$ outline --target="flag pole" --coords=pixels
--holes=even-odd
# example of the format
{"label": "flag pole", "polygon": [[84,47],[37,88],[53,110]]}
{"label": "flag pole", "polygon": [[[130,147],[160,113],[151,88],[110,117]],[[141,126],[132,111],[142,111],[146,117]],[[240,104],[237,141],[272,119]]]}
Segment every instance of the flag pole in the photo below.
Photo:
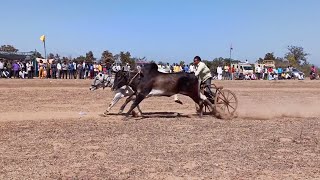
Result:
{"label": "flag pole", "polygon": [[231,66],[231,61],[232,55],[231,57],[232,53],[232,49],[233,51],[232,45],[231,43],[230,50],[230,60],[229,58],[230,62],[230,68]]}
{"label": "flag pole", "polygon": [[45,55],[45,59],[47,60],[46,48],[45,39],[43,42]]}

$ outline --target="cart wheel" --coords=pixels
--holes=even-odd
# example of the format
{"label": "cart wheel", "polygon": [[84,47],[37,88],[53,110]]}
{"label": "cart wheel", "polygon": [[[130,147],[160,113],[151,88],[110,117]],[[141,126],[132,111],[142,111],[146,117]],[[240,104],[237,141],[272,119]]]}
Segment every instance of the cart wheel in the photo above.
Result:
{"label": "cart wheel", "polygon": [[236,96],[232,91],[225,89],[221,90],[218,90],[216,94],[215,101],[215,108],[217,112],[223,115],[226,115],[233,116],[236,110],[238,105],[238,101]]}

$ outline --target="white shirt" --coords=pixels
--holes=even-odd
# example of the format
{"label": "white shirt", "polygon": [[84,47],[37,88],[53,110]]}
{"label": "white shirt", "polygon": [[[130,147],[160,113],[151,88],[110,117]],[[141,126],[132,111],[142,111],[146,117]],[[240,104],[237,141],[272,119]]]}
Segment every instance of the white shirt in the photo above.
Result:
{"label": "white shirt", "polygon": [[4,63],[2,62],[0,62],[0,69],[3,69],[4,67]]}
{"label": "white shirt", "polygon": [[60,68],[62,68],[60,63],[57,64],[57,69],[60,70],[62,69]]}
{"label": "white shirt", "polygon": [[77,65],[74,61],[73,64],[74,70],[78,69],[77,68]]}
{"label": "white shirt", "polygon": [[261,73],[261,69],[262,71],[261,67],[258,66],[257,68],[257,72],[260,73]]}
{"label": "white shirt", "polygon": [[223,72],[222,67],[218,66],[217,68],[217,72],[218,74],[222,74]]}
{"label": "white shirt", "polygon": [[194,72],[194,65],[190,65],[189,70],[190,68],[190,72]]}

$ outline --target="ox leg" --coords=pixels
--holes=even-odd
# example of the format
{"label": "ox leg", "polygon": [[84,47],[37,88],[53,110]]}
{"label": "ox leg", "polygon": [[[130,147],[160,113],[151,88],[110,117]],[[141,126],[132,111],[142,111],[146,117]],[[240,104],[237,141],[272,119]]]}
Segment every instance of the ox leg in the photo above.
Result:
{"label": "ox leg", "polygon": [[119,114],[121,114],[125,108],[127,104],[131,101],[135,100],[134,94],[133,94],[129,96],[126,100],[124,104],[120,107]]}
{"label": "ox leg", "polygon": [[123,94],[120,92],[116,93],[116,94],[113,99],[111,103],[109,104],[108,108],[104,113],[105,115],[109,114],[109,112],[114,105],[123,97]]}
{"label": "ox leg", "polygon": [[[133,95],[127,98],[125,103],[121,106],[119,113],[120,115],[122,113],[127,104],[131,101],[133,101],[134,102],[136,98],[136,97],[137,96]],[[141,116],[142,114],[142,112],[139,105],[137,105],[137,108],[140,114]],[[135,115],[134,109],[133,112]]]}
{"label": "ox leg", "polygon": [[140,103],[140,102],[147,96],[141,93],[137,94],[137,95],[135,100],[126,114],[126,117],[130,117],[128,116],[132,113],[133,109],[137,107]]}

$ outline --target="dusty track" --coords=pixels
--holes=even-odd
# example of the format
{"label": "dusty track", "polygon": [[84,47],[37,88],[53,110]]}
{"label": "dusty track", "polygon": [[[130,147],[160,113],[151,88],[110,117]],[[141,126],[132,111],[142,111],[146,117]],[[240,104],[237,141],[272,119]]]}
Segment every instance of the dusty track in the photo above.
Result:
{"label": "dusty track", "polygon": [[[0,179],[145,179],[207,179],[211,178],[236,179],[258,178],[263,179],[290,179],[294,178],[307,179],[320,179],[320,81],[223,81],[217,83],[235,92],[239,101],[238,118],[231,120],[220,120],[207,116],[202,119],[196,118],[194,103],[186,97],[180,96],[185,105],[174,104],[173,98],[150,98],[144,101],[141,107],[144,112],[148,113],[148,118],[143,119],[139,118],[130,120],[126,122],[121,120],[122,116],[114,115],[104,118],[97,115],[105,110],[113,95],[109,89],[92,92],[88,89],[91,81],[87,80],[10,80],[0,79]],[[116,113],[120,107],[120,103],[111,111]],[[175,112],[181,113],[181,117],[176,117]],[[86,112],[80,116],[79,112]]]}

